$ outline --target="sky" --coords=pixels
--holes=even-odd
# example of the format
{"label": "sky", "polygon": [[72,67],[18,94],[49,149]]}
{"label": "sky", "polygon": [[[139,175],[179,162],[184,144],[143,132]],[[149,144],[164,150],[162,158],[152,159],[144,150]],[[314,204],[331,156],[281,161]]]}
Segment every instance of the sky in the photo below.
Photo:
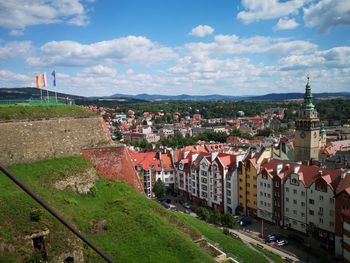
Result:
{"label": "sky", "polygon": [[46,72],[48,80],[48,89],[53,90],[51,72],[56,71],[57,91],[84,96],[106,96],[114,94],[153,94],[176,95],[182,94],[199,95],[217,94],[237,96],[244,95],[258,95],[270,93],[304,92],[307,73],[314,93],[327,92],[350,91],[350,0],[344,0],[161,0],[0,0],[0,87],[35,87],[35,74]]}

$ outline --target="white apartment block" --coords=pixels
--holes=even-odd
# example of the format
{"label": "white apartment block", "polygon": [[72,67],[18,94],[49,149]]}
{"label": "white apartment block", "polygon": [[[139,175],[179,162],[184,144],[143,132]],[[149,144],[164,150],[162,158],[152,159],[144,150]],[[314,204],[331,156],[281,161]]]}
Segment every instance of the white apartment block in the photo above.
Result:
{"label": "white apartment block", "polygon": [[268,221],[273,222],[273,189],[273,181],[271,176],[267,173],[259,173],[257,177],[257,215],[258,217]]}

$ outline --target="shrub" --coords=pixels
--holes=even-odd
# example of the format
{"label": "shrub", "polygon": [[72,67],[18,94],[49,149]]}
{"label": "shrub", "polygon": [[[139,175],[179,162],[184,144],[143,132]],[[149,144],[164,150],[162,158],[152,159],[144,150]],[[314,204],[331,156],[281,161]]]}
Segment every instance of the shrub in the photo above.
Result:
{"label": "shrub", "polygon": [[41,218],[42,215],[42,211],[41,210],[37,208],[33,208],[30,213],[30,220],[34,222],[39,222]]}

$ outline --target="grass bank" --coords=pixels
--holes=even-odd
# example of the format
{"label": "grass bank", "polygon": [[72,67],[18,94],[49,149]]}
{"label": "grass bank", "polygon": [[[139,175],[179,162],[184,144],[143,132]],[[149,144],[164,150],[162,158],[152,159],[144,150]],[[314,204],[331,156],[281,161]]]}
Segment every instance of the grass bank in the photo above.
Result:
{"label": "grass bank", "polygon": [[97,116],[96,113],[90,111],[84,108],[74,105],[0,105],[0,121],[17,120],[28,120],[26,119],[32,120],[49,118],[66,117],[84,117]]}
{"label": "grass bank", "polygon": [[[215,262],[212,258],[203,250],[190,240],[201,236],[200,232],[170,211],[166,210],[156,203],[135,192],[124,183],[99,179],[90,194],[80,194],[68,191],[59,191],[52,186],[54,182],[61,180],[73,175],[78,175],[91,168],[91,163],[80,157],[72,157],[12,166],[8,168],[63,215],[90,239],[109,254],[118,262]],[[66,229],[14,185],[8,178],[0,173],[0,243],[10,244],[16,247],[14,261],[22,261],[30,250],[20,241],[23,236],[45,227],[51,229],[47,239],[51,255],[65,251],[70,234]],[[105,230],[96,234],[91,231],[92,222],[106,220],[107,225]],[[105,262],[89,250],[85,250],[85,255],[88,255],[88,262]],[[29,219],[32,211],[39,209],[42,215],[37,223]]]}
{"label": "grass bank", "polygon": [[222,230],[214,226],[208,224],[198,219],[191,216],[184,214],[180,213],[176,215],[197,230],[201,232],[204,236],[214,243],[217,243],[222,250],[226,253],[233,256],[233,257],[240,262],[251,262],[268,263],[265,257],[256,251],[253,250],[246,245],[239,239],[224,234]]}

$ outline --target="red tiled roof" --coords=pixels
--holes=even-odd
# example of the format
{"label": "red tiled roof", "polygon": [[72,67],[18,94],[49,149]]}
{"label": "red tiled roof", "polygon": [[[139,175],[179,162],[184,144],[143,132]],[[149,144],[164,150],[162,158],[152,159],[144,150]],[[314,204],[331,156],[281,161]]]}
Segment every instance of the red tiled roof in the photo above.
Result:
{"label": "red tiled roof", "polygon": [[168,152],[167,154],[163,154],[161,155],[161,159],[164,171],[173,171],[174,169],[173,164],[172,166],[172,161],[171,156]]}
{"label": "red tiled roof", "polygon": [[[272,175],[276,175],[282,179],[284,179],[294,172],[294,167],[298,166],[300,167],[298,172],[299,180],[303,183],[305,187],[309,187],[313,183],[319,178],[321,178],[335,190],[338,184],[340,179],[341,171],[339,170],[327,168],[321,168],[317,166],[313,165],[302,165],[295,163],[289,163],[284,161],[278,160],[269,160],[265,159],[261,165],[262,169],[264,169]],[[280,173],[276,174],[277,166],[279,164],[283,164],[282,169]]]}
{"label": "red tiled roof", "polygon": [[147,152],[143,153],[135,152],[131,152],[130,154],[131,160],[134,166],[134,167],[141,166],[143,170],[149,170],[153,167],[154,170],[157,171],[162,171],[161,163],[159,159],[159,156],[157,152]]}
{"label": "red tiled roof", "polygon": [[218,160],[219,158],[221,162],[224,166],[225,167],[232,167],[236,165],[236,156],[231,154],[229,154],[219,153],[217,156]]}
{"label": "red tiled roof", "polygon": [[341,193],[342,191],[346,191],[350,196],[350,173],[348,173],[343,177],[345,178],[341,179],[337,188],[336,193],[337,194]]}

